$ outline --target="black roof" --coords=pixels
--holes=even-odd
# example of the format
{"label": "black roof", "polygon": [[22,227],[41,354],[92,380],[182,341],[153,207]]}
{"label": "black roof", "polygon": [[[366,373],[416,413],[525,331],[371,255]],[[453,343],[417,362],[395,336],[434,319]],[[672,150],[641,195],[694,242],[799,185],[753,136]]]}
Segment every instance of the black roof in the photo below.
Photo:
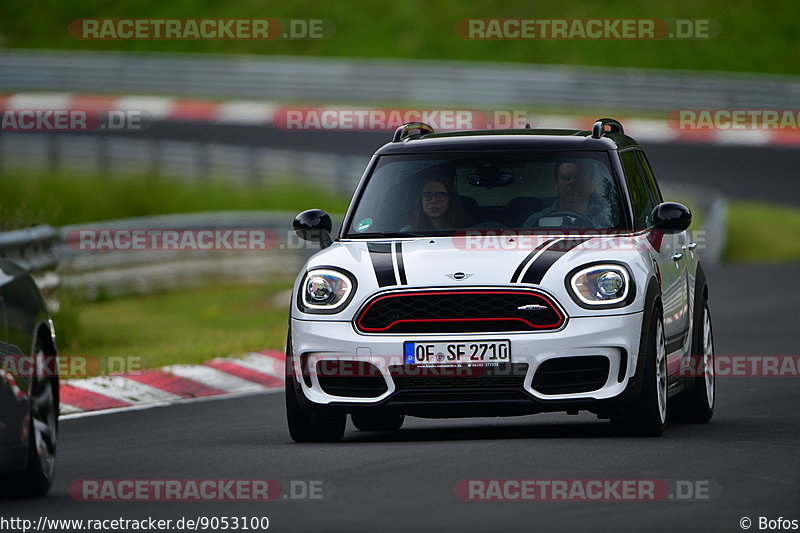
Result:
{"label": "black roof", "polygon": [[464,131],[408,136],[399,141],[386,144],[377,151],[378,155],[434,152],[449,151],[454,152],[484,150],[577,150],[602,151],[621,149],[640,145],[634,139],[624,134],[605,132],[600,139],[593,138],[590,131],[559,129],[498,129],[496,130],[484,130]]}

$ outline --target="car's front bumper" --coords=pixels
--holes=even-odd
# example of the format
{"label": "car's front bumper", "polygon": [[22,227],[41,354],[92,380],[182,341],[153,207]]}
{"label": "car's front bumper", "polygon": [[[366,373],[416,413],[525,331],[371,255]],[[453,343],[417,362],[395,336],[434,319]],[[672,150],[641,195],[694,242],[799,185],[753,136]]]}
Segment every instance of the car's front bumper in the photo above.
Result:
{"label": "car's front bumper", "polygon": [[[630,391],[636,386],[637,362],[643,312],[624,315],[572,318],[559,331],[527,333],[491,333],[384,335],[365,335],[356,331],[351,322],[320,321],[291,319],[291,369],[296,378],[301,403],[313,407],[343,408],[350,411],[366,408],[383,407],[418,415],[449,416],[474,412],[475,416],[559,410],[591,409],[638,396],[638,390]],[[495,390],[488,381],[464,379],[453,381],[458,390],[448,391],[444,381],[435,383],[431,390],[415,385],[412,395],[404,387],[399,391],[392,374],[399,368],[412,368],[403,366],[404,341],[461,340],[475,341],[505,339],[510,341],[511,364],[486,371],[519,375],[514,390]],[[554,358],[604,355],[609,360],[606,382],[591,391],[572,393],[543,393],[533,388],[533,379],[542,363]],[[385,382],[385,391],[373,397],[361,397],[340,392],[332,395],[321,386],[317,370],[319,362],[339,364],[343,362],[370,363],[379,370],[379,375]],[[451,377],[459,371],[455,369],[438,372],[431,368],[433,374]],[[405,380],[414,380],[412,372]]]}

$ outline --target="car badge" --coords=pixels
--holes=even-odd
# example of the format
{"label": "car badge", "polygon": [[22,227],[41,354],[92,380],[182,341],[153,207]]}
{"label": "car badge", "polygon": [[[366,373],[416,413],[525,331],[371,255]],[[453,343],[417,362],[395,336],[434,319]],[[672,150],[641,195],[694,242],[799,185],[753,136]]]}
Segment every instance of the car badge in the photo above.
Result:
{"label": "car badge", "polygon": [[466,279],[474,275],[473,273],[455,272],[457,273],[448,274],[444,274],[448,277],[454,280],[458,281]]}
{"label": "car badge", "polygon": [[535,310],[546,310],[547,306],[536,304],[529,304],[517,307],[518,310],[526,311]]}

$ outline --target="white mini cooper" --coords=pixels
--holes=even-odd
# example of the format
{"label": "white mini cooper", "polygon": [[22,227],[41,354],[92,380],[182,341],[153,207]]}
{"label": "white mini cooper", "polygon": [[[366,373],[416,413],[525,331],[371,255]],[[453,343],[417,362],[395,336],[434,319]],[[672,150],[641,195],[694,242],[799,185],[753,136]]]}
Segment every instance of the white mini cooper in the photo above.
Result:
{"label": "white mini cooper", "polygon": [[331,238],[332,219],[322,210],[307,210],[296,217],[293,228],[301,238],[319,242],[322,249],[309,259],[296,279],[291,307],[287,354],[286,404],[290,436],[296,441],[336,441],[342,439],[348,413],[358,430],[399,430],[406,415],[431,418],[521,415],[549,411],[590,411],[636,435],[662,435],[667,418],[706,423],[714,410],[713,346],[706,280],[690,232],[691,213],[684,205],[663,201],[652,170],[640,145],[613,119],[599,119],[591,131],[526,129],[435,133],[427,124],[413,123],[399,127],[392,141],[376,151],[358,186],[337,239]]}

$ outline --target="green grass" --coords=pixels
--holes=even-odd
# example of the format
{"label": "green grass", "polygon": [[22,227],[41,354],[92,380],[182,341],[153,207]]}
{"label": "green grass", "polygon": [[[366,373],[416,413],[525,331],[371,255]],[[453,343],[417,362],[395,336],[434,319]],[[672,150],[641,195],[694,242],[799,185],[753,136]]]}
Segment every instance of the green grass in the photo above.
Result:
{"label": "green grass", "polygon": [[728,243],[723,257],[725,261],[744,262],[777,263],[800,262],[800,209],[792,207],[753,202],[737,202],[729,203],[728,222]]}
{"label": "green grass", "polygon": [[[646,0],[634,3],[627,0],[592,1],[529,0],[477,0],[467,3],[456,0],[407,0],[391,3],[362,0],[310,3],[304,0],[265,3],[254,0],[180,0],[169,2],[142,0],[62,2],[58,0],[30,2],[15,0],[4,3],[0,20],[0,45],[10,48],[25,48],[233,53],[438,59],[670,68],[800,74],[800,54],[795,53],[800,34],[797,22],[800,6],[795,0],[758,1],[754,0]],[[121,18],[219,17],[224,18],[322,18],[332,20],[337,31],[330,39],[300,41],[230,40],[186,41],[84,41],[71,38],[66,27],[75,18]],[[722,26],[720,35],[711,40],[605,41],[464,40],[455,35],[454,24],[462,18],[689,18],[714,19]]]}
{"label": "green grass", "polygon": [[108,178],[67,175],[16,174],[0,175],[0,229],[10,229],[45,223],[58,226],[86,222],[173,213],[232,210],[280,210],[299,211],[313,207],[325,209],[333,213],[345,212],[349,198],[307,187],[297,183],[281,182],[269,185],[240,186],[219,181],[200,184],[156,177],[134,178]]}
{"label": "green grass", "polygon": [[212,358],[265,349],[283,349],[286,333],[289,299],[278,301],[276,296],[291,288],[291,280],[284,280],[262,285],[222,285],[143,296],[131,296],[108,301],[85,303],[68,303],[54,318],[60,345],[60,353],[67,356],[76,355],[102,360],[127,358],[129,367],[155,368],[174,363],[200,363]]}

